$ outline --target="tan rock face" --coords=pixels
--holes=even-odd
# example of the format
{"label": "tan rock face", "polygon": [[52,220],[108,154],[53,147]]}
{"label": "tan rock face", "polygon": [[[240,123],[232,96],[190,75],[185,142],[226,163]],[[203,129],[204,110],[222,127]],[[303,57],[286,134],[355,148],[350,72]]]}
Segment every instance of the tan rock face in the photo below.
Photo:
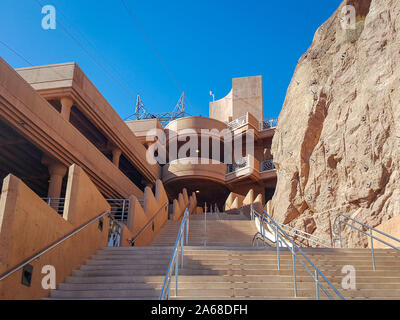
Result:
{"label": "tan rock face", "polygon": [[[272,145],[272,151],[278,172],[278,180],[276,192],[272,201],[272,212],[277,221],[286,223],[330,240],[330,228],[337,216],[343,213],[374,227],[400,213],[400,0],[348,0],[343,2],[335,14],[317,30],[312,46],[300,59],[286,97]],[[349,4],[357,8],[356,30],[343,30],[341,22],[343,6]],[[350,246],[366,246],[366,237],[344,228],[344,243]]]}

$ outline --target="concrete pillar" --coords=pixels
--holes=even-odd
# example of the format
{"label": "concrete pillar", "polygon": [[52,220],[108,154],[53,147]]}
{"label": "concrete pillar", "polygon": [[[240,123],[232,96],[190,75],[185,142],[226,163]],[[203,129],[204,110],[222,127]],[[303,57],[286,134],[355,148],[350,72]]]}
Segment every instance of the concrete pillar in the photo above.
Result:
{"label": "concrete pillar", "polygon": [[65,120],[69,121],[70,117],[71,109],[74,103],[72,99],[67,97],[64,97],[60,99],[61,107],[61,115]]}
{"label": "concrete pillar", "polygon": [[122,151],[120,149],[116,148],[112,150],[112,155],[113,160],[112,160],[114,165],[117,167],[119,167],[120,157],[122,153]]}
{"label": "concrete pillar", "polygon": [[48,167],[50,175],[50,179],[48,193],[48,197],[51,198],[60,198],[61,194],[62,183],[63,179],[67,172],[67,168],[64,166],[60,164],[53,164]]}
{"label": "concrete pillar", "polygon": [[42,160],[42,163],[48,167],[49,175],[50,173],[50,178],[48,192],[48,198],[60,198],[61,194],[62,183],[63,179],[67,172],[67,167],[57,161],[46,156],[44,156]]}

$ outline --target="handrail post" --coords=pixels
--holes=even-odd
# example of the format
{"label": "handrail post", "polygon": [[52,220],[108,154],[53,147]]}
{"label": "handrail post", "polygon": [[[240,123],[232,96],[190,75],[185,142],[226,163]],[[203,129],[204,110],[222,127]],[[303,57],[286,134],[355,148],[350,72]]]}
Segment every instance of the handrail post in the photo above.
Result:
{"label": "handrail post", "polygon": [[293,268],[294,290],[294,295],[297,299],[297,280],[296,273],[295,258],[294,249],[293,246],[291,251],[292,253],[292,262]]}
{"label": "handrail post", "polygon": [[266,244],[265,237],[265,226],[264,217],[262,217],[262,230],[263,242],[264,246]]}
{"label": "handrail post", "polygon": [[170,294],[170,289],[168,286],[167,295],[167,300],[169,300]]}
{"label": "handrail post", "polygon": [[341,229],[341,220],[340,215],[338,221],[338,226],[339,240],[340,248],[343,248],[342,242]]}
{"label": "handrail post", "polygon": [[123,222],[124,221],[125,211],[125,200],[123,200],[122,203],[122,212],[121,221]]}
{"label": "handrail post", "polygon": [[180,243],[181,241],[181,250],[180,254],[181,258],[181,270],[183,267],[183,242],[184,238],[183,237],[183,232],[181,238],[181,239]]}
{"label": "handrail post", "polygon": [[178,256],[177,254],[175,257],[175,297],[179,296],[178,295],[178,267],[179,263]]}
{"label": "handrail post", "polygon": [[188,246],[189,234],[189,217],[188,215],[186,222],[186,246]]}
{"label": "handrail post", "polygon": [[374,250],[373,239],[372,228],[370,228],[370,234],[371,242],[371,246],[372,252],[371,250],[372,255],[373,267],[373,271],[376,271],[375,257]]}
{"label": "handrail post", "polygon": [[280,250],[279,246],[280,247],[278,235],[278,228],[279,227],[275,226],[275,241],[277,253],[277,262],[278,270],[280,270]]}
{"label": "handrail post", "polygon": [[317,270],[315,270],[315,274],[316,288],[316,299],[319,300],[320,300],[319,289],[319,281],[318,274]]}
{"label": "handrail post", "polygon": [[204,220],[204,247],[206,247],[206,241],[207,225],[207,221],[206,217],[207,217],[206,207],[205,205]]}

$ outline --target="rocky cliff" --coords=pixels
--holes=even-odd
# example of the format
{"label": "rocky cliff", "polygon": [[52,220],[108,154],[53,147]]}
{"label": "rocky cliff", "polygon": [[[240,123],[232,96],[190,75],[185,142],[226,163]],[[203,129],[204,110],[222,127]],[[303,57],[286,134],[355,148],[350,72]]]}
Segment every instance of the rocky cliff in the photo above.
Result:
{"label": "rocky cliff", "polygon": [[[277,189],[272,202],[272,214],[277,220],[330,240],[330,226],[340,213],[344,213],[374,227],[400,213],[400,0],[345,0],[333,16],[317,30],[311,47],[300,59],[287,93],[272,146],[272,150],[278,173]],[[344,28],[342,7],[350,4],[357,10],[355,29]],[[366,238],[345,229],[344,242],[351,246],[366,246]]]}

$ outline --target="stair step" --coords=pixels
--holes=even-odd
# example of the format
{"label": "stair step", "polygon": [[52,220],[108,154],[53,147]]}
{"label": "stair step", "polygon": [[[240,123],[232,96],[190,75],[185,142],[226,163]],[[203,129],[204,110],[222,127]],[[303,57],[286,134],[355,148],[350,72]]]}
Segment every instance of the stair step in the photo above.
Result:
{"label": "stair step", "polygon": [[[254,222],[243,216],[229,216],[222,213],[218,215],[207,216],[207,231],[206,248],[204,244],[204,215],[194,215],[189,221],[189,245],[184,247],[183,269],[179,269],[178,288],[178,297],[174,297],[175,293],[175,276],[171,278],[170,296],[171,300],[222,300],[240,300],[244,299],[255,300],[273,299],[298,300],[315,299],[315,280],[296,259],[296,274],[298,297],[294,297],[292,254],[289,248],[280,248],[280,271],[277,267],[277,248],[252,247],[252,241],[256,231]],[[168,220],[149,247],[138,247],[102,248],[85,263],[54,290],[50,292],[49,299],[60,300],[76,299],[89,300],[158,299],[163,285],[181,222]],[[400,253],[392,249],[377,249],[374,251],[377,271],[372,270],[371,249],[309,248],[301,249],[346,299],[400,299]],[[346,265],[353,265],[356,270],[356,290],[343,290],[341,286],[344,275],[341,268]],[[298,252],[298,257],[313,273],[314,269],[309,261]],[[320,282],[330,293],[334,292],[320,276]],[[328,299],[320,289],[321,300]]]}

